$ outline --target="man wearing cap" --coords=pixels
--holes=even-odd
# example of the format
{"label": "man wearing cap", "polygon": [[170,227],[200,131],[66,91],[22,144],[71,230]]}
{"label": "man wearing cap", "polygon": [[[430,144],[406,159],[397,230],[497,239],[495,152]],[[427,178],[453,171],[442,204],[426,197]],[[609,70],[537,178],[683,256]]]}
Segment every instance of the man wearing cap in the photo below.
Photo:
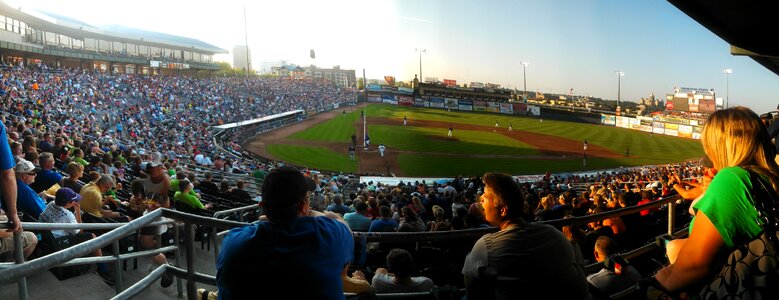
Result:
{"label": "man wearing cap", "polygon": [[217,283],[220,299],[243,299],[256,298],[260,289],[266,292],[263,296],[274,298],[289,294],[288,290],[278,288],[282,286],[287,286],[292,282],[298,282],[302,288],[294,291],[295,296],[301,298],[334,299],[343,299],[343,289],[342,274],[353,258],[353,242],[351,231],[339,215],[329,212],[321,213],[309,209],[310,199],[317,185],[309,178],[305,177],[294,167],[285,166],[272,170],[266,177],[262,187],[263,205],[267,216],[262,216],[259,223],[233,229],[224,239],[217,263]]}
{"label": "man wearing cap", "polygon": [[[67,187],[57,190],[54,201],[49,202],[46,208],[40,216],[39,221],[45,223],[65,223],[69,224],[78,223],[82,223],[80,206],[79,202],[82,198],[81,195]],[[87,239],[95,238],[95,234],[83,232],[79,229],[72,229],[68,230],[51,230],[52,235],[56,238],[69,235],[83,234],[88,236]],[[112,284],[114,280],[105,263],[97,263],[98,273],[107,283]],[[101,248],[97,248],[93,254],[95,256],[102,256]],[[71,208],[75,212],[70,212]]]}
{"label": "man wearing cap", "polygon": [[14,170],[17,181],[17,206],[18,210],[36,219],[37,219],[46,207],[46,202],[29,186],[36,180],[37,173],[41,169],[34,166],[32,162],[25,160],[21,160],[16,166]]}

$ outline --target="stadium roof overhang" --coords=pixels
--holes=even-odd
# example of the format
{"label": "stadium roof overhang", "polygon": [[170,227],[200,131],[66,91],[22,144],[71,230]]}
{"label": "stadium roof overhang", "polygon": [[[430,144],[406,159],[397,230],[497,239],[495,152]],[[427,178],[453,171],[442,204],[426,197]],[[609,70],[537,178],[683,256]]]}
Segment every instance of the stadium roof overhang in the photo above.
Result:
{"label": "stadium roof overhang", "polygon": [[779,44],[773,44],[774,35],[779,27],[776,23],[776,14],[779,3],[772,1],[752,1],[730,0],[717,1],[705,0],[667,0],[673,5],[731,45],[731,54],[748,56],[779,76]]}
{"label": "stadium roof overhang", "polygon": [[96,27],[77,20],[53,14],[20,7],[13,7],[4,1],[0,0],[0,13],[24,22],[32,28],[65,35],[75,38],[83,38],[100,39],[110,41],[130,43],[165,48],[197,52],[207,54],[226,54],[228,51],[198,40],[159,33],[132,29],[116,26],[105,28]]}

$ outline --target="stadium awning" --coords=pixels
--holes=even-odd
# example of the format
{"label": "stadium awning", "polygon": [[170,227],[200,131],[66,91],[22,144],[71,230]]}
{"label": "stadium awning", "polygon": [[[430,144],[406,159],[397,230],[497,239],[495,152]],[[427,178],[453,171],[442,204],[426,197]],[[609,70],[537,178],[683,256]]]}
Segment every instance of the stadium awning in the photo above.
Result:
{"label": "stadium awning", "polygon": [[748,56],[779,76],[779,46],[771,41],[777,28],[775,17],[779,3],[774,1],[751,1],[729,0],[718,1],[704,0],[667,0],[673,5],[731,45],[731,54]]}

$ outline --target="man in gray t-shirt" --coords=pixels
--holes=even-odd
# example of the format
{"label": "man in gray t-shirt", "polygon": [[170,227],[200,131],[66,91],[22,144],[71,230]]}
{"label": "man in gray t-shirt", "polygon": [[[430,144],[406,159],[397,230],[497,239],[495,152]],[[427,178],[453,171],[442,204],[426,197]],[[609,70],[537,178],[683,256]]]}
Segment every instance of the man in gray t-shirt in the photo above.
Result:
{"label": "man in gray t-shirt", "polygon": [[470,252],[466,257],[462,271],[469,299],[591,299],[585,277],[583,262],[576,254],[574,247],[559,230],[548,225],[535,223],[527,223],[522,220],[522,214],[524,207],[524,199],[517,184],[510,175],[498,173],[486,173],[483,179],[485,186],[480,201],[486,220],[493,226],[499,227],[500,231],[482,236],[475,244]]}

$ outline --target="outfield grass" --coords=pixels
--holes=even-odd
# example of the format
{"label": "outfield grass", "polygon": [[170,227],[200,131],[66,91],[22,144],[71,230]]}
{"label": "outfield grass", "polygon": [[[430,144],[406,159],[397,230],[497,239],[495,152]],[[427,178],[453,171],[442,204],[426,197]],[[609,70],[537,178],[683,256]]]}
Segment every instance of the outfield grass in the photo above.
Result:
{"label": "outfield grass", "polygon": [[340,114],[332,119],[302,131],[297,132],[290,136],[291,139],[318,141],[340,142],[347,143],[351,142],[351,136],[354,132],[354,122],[360,118],[360,114],[359,111],[355,111],[344,114]]}
{"label": "outfield grass", "polygon": [[457,130],[455,137],[451,139],[447,137],[447,129],[404,126],[380,125],[369,125],[368,130],[372,145],[377,145],[382,143],[394,150],[404,150],[429,153],[489,154],[508,155],[531,155],[539,152],[526,144],[501,134],[467,130]]}
{"label": "outfield grass", "polygon": [[277,144],[267,145],[267,151],[273,156],[298,166],[324,170],[351,172],[356,172],[358,160],[350,161],[348,155],[335,152],[323,147],[298,146],[292,145]]}

